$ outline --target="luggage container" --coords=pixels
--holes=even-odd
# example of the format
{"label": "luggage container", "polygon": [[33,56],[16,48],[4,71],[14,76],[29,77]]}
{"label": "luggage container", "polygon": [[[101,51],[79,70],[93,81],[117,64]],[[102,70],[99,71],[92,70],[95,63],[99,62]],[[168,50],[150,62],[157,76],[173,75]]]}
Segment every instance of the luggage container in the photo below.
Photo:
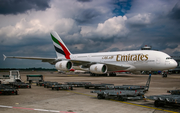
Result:
{"label": "luggage container", "polygon": [[26,75],[27,77],[27,81],[29,81],[29,83],[36,82],[40,82],[44,81],[43,76],[44,75]]}

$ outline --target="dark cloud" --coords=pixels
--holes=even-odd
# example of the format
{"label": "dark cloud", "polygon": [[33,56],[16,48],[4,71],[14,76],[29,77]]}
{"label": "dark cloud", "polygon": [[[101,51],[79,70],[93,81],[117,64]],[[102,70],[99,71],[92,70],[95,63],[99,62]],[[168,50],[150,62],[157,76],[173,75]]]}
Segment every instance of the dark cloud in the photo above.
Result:
{"label": "dark cloud", "polygon": [[45,10],[45,9],[50,7],[49,5],[49,1],[51,0],[0,0],[0,14],[4,14],[5,15],[10,14],[14,14],[23,13],[27,11],[28,10],[34,9],[37,10]]}
{"label": "dark cloud", "polygon": [[0,45],[1,50],[0,59],[0,68],[7,68],[9,67],[14,68],[18,68],[35,67],[41,67],[50,68],[54,68],[54,66],[48,63],[42,63],[41,61],[37,60],[29,60],[15,59],[11,59],[9,58],[4,61],[3,60],[3,55],[1,54],[4,54],[8,56],[16,56],[33,57],[31,56],[38,57],[44,57],[55,58],[56,56],[54,48],[51,40],[41,39],[37,38],[34,38],[30,39],[24,39],[20,41],[19,45],[14,45],[6,46]]}
{"label": "dark cloud", "polygon": [[175,56],[180,56],[180,51],[176,51],[178,50],[174,51],[172,55]]}
{"label": "dark cloud", "polygon": [[76,46],[76,43],[72,44],[74,43],[68,44],[67,45],[67,46],[71,52],[75,54],[76,53],[90,53],[97,52],[101,52],[105,49],[109,47],[111,44],[110,42],[96,41],[94,41],[90,39],[84,39],[80,38],[82,39],[81,42],[79,42],[77,43],[83,45],[81,49],[78,49],[78,47],[74,47],[75,44]]}
{"label": "dark cloud", "polygon": [[91,2],[93,0],[78,0],[76,1],[83,2]]}
{"label": "dark cloud", "polygon": [[118,48],[112,48],[112,49],[108,51],[120,51],[120,49]]}
{"label": "dark cloud", "polygon": [[72,17],[75,18],[73,19],[77,21],[77,23],[82,24],[90,24],[98,21],[98,22],[102,20],[100,19],[102,15],[103,14],[98,11],[99,10],[93,9],[80,9],[78,13],[74,15],[76,16]]}
{"label": "dark cloud", "polygon": [[180,2],[176,3],[176,4],[173,8],[169,15],[171,17],[169,18],[180,20]]}

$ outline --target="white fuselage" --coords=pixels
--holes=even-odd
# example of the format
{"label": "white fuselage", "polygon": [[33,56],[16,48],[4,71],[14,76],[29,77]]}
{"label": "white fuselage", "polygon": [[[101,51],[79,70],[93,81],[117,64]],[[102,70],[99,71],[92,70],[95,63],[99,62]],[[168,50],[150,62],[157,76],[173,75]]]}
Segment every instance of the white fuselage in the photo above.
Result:
{"label": "white fuselage", "polygon": [[[71,60],[89,61],[92,62],[107,64],[114,64],[126,66],[129,66],[129,68],[125,70],[130,71],[151,71],[166,70],[175,68],[177,66],[177,62],[173,59],[167,54],[163,52],[159,51],[149,50],[136,50],[134,51],[127,51],[109,52],[90,53],[80,54],[74,54],[70,55]],[[63,59],[59,57],[58,59]],[[120,69],[119,71],[121,71]]]}

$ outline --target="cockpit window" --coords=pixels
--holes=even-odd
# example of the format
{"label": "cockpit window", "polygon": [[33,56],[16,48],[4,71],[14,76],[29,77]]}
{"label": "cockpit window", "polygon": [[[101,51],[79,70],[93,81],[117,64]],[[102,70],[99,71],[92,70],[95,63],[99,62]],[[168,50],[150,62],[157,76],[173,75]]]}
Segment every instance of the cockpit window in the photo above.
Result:
{"label": "cockpit window", "polygon": [[166,59],[173,59],[171,57],[167,57]]}

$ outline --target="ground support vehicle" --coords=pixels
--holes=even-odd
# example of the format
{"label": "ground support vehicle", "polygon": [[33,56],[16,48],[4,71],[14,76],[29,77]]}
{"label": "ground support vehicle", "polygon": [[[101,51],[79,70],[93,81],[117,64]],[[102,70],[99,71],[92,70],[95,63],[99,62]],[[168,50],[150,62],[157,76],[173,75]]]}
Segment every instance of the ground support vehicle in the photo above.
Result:
{"label": "ground support vehicle", "polygon": [[159,107],[163,107],[165,105],[170,105],[179,104],[180,106],[180,90],[171,90],[166,92],[170,93],[172,94],[166,95],[157,95],[145,97],[152,100],[156,100],[154,102],[154,106]]}
{"label": "ground support vehicle", "polygon": [[113,89],[126,90],[143,90],[144,92],[149,90],[149,87],[151,79],[151,75],[150,73],[145,86],[133,85],[129,85],[115,86],[108,85],[107,84],[106,89]]}
{"label": "ground support vehicle", "polygon": [[27,77],[27,82],[28,80],[30,84],[31,83],[35,81],[36,82],[40,82],[44,81],[43,76],[44,75],[26,75]]}
{"label": "ground support vehicle", "polygon": [[9,73],[9,75],[4,75],[0,76],[0,84],[9,84],[9,82],[21,82],[21,78],[20,74],[18,70],[11,70]]}
{"label": "ground support vehicle", "polygon": [[73,85],[77,87],[84,87],[86,83],[87,84],[91,84],[91,82],[66,82],[67,85]]}
{"label": "ground support vehicle", "polygon": [[36,82],[36,85],[39,86],[45,86],[43,85],[47,83],[51,81],[43,81],[41,82]]}
{"label": "ground support vehicle", "polygon": [[123,101],[128,99],[133,100],[142,99],[144,98],[144,94],[143,90],[97,90],[95,91],[91,91],[91,93],[97,93],[97,98],[100,99],[110,98],[117,99]]}
{"label": "ground support vehicle", "polygon": [[108,87],[113,87],[115,85],[113,84],[105,84],[107,83],[96,84],[88,83],[90,84],[86,84],[84,85],[85,89],[88,89],[92,87],[96,89],[106,89]]}
{"label": "ground support vehicle", "polygon": [[2,84],[0,84],[0,94],[13,94],[18,95],[18,89],[8,85]]}
{"label": "ground support vehicle", "polygon": [[68,90],[73,90],[73,85],[62,84],[58,84],[56,85],[52,85],[52,90],[61,90],[59,89]]}
{"label": "ground support vehicle", "polygon": [[20,88],[31,88],[31,85],[29,83],[19,82],[10,82],[9,84],[13,86],[13,87]]}

